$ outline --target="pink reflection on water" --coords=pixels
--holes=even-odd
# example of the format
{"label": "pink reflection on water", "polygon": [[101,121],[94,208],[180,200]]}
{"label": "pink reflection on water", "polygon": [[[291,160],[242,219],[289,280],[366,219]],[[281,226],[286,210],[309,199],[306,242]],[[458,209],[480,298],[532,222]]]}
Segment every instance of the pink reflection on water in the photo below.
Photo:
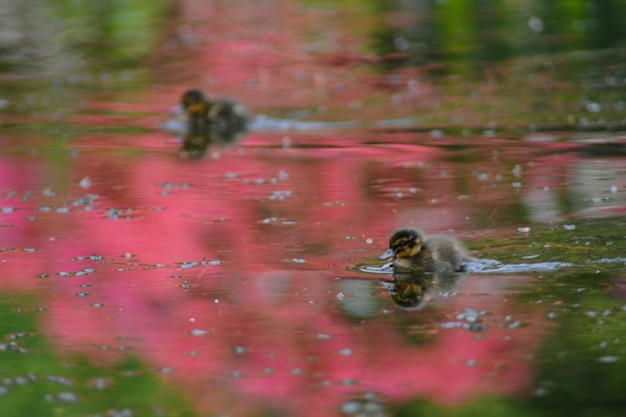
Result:
{"label": "pink reflection on water", "polygon": [[[82,142],[80,155],[69,160],[63,175],[50,175],[48,161],[32,156],[20,161],[5,158],[2,206],[3,288],[40,291],[45,302],[44,329],[61,353],[83,355],[98,363],[106,364],[133,353],[190,392],[198,409],[207,413],[227,412],[240,416],[265,407],[289,410],[291,414],[332,415],[347,399],[372,391],[391,403],[422,397],[446,404],[465,402],[480,395],[515,395],[525,393],[532,378],[532,362],[523,360],[537,345],[536,336],[544,330],[543,311],[515,303],[511,296],[528,276],[470,277],[459,288],[461,295],[436,301],[430,307],[414,312],[397,311],[374,277],[353,272],[354,264],[374,262],[395,227],[411,225],[453,234],[465,240],[495,232],[475,222],[482,213],[505,212],[543,186],[567,192],[569,167],[578,166],[575,154],[542,156],[539,149],[526,158],[513,146],[493,157],[489,145],[478,149],[490,157],[487,172],[483,156],[461,164],[449,162],[451,151],[419,144],[425,138],[406,134],[342,133],[292,135],[291,149],[277,146],[280,135],[252,134],[244,146],[227,149],[203,161],[185,161],[167,147],[126,155],[113,145],[103,150],[106,138]],[[466,308],[488,311],[484,332],[442,328]],[[367,319],[350,318],[337,296],[341,293],[348,299],[362,297],[369,305]],[[359,280],[372,286],[366,296],[346,291],[342,283]],[[522,188],[510,186],[517,178],[510,169],[520,163]],[[500,224],[520,224],[514,213]],[[505,316],[527,325],[510,328]],[[110,136],[110,143],[127,140],[129,136]],[[140,144],[150,139],[139,135],[131,138]],[[233,404],[233,398],[248,398],[250,402]],[[411,343],[412,334],[425,341],[421,344]],[[548,171],[539,167],[560,162]],[[80,187],[83,178],[89,178],[88,186]]]}
{"label": "pink reflection on water", "polygon": [[[134,353],[189,392],[201,412],[241,415],[266,407],[289,410],[290,415],[332,415],[348,398],[372,391],[388,402],[405,401],[421,396],[446,404],[468,401],[476,396],[524,393],[532,377],[530,363],[521,359],[536,347],[535,335],[544,327],[539,312],[514,303],[507,297],[526,277],[488,278],[470,277],[460,288],[461,296],[444,299],[423,310],[411,313],[397,310],[377,283],[378,277],[352,273],[355,263],[376,259],[391,231],[401,225],[427,226],[432,232],[455,228],[459,237],[473,232],[463,225],[468,214],[482,209],[482,182],[477,180],[461,191],[456,184],[468,168],[447,162],[448,151],[419,145],[387,145],[393,136],[375,135],[379,145],[358,146],[365,136],[294,136],[292,149],[273,148],[277,136],[251,136],[251,145],[223,150],[216,159],[186,162],[173,153],[126,155],[85,145],[62,178],[12,177],[10,182],[18,195],[10,203],[18,207],[19,196],[31,190],[31,198],[20,202],[19,211],[2,218],[13,234],[5,236],[4,246],[17,249],[3,253],[9,273],[1,285],[22,290],[39,289],[45,299],[44,330],[61,353],[83,355],[102,365]],[[364,297],[345,290],[341,283],[356,279],[372,284],[366,300],[371,305],[368,319],[356,319],[345,313],[337,296]],[[484,333],[440,327],[466,308],[490,311]],[[506,208],[512,192],[508,186],[490,190],[489,197]],[[531,325],[510,330],[503,319],[508,315]],[[91,202],[76,206],[71,203],[88,192]],[[409,335],[417,332],[425,344],[411,344]],[[82,178],[91,179],[88,188],[78,186]],[[462,195],[480,196],[453,204]],[[306,148],[313,141],[327,147]],[[36,246],[37,253],[19,250]],[[204,260],[217,263],[190,264]],[[232,400],[245,397],[245,404]]]}
{"label": "pink reflection on water", "polygon": [[[307,415],[333,415],[350,394],[374,391],[393,403],[421,396],[446,404],[457,404],[479,395],[516,394],[531,382],[530,365],[521,358],[532,352],[538,341],[535,336],[543,326],[536,314],[507,301],[500,291],[511,291],[511,281],[501,288],[502,280],[477,279],[468,289],[481,291],[482,296],[463,296],[447,299],[435,309],[413,314],[395,311],[358,323],[337,312],[336,281],[321,273],[277,271],[245,276],[225,274],[190,276],[191,289],[187,292],[176,286],[179,282],[165,276],[168,270],[98,273],[86,280],[94,283],[89,297],[77,297],[71,293],[79,280],[64,280],[68,291],[58,290],[46,316],[46,329],[63,351],[81,353],[103,364],[120,356],[128,349],[148,362],[155,369],[172,369],[171,379],[194,395],[202,412],[230,412],[238,407],[230,404],[230,399],[246,397],[247,411],[267,406]],[[451,320],[464,308],[484,308],[490,312],[485,331],[477,334],[463,329],[444,330],[438,324]],[[410,344],[399,327],[409,332],[418,326],[426,337],[426,345]],[[509,329],[501,317],[510,316],[533,324],[526,329]],[[96,308],[90,304],[95,301],[104,305]]]}

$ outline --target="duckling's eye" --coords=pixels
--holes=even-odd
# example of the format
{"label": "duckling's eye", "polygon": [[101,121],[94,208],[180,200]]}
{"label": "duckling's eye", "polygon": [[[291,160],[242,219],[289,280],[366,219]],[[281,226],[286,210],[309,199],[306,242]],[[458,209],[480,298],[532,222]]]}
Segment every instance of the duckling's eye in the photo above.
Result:
{"label": "duckling's eye", "polygon": [[408,242],[404,240],[397,243],[398,248],[399,247],[404,247],[407,243]]}

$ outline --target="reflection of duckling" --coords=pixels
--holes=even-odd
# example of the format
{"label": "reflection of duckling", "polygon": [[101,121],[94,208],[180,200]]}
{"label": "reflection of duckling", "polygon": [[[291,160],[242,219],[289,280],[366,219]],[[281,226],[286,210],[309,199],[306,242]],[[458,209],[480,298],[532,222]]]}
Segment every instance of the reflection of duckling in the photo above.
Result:
{"label": "reflection of duckling", "polygon": [[420,231],[413,229],[401,229],[394,233],[389,242],[389,249],[379,259],[387,259],[393,257],[392,265],[395,271],[405,271],[451,273],[464,271],[464,263],[470,259],[461,243],[452,238],[444,236],[435,236],[427,237]]}
{"label": "reflection of duckling", "polygon": [[404,309],[418,309],[424,306],[432,297],[434,293],[449,292],[454,291],[457,285],[465,274],[458,274],[454,272],[439,272],[427,273],[420,271],[394,271],[392,287],[390,289],[390,295],[395,304]]}

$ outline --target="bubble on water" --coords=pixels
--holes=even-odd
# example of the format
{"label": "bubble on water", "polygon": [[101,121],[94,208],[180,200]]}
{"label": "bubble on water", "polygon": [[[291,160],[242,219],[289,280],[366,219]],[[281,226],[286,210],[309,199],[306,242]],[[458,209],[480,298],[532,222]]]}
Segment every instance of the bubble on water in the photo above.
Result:
{"label": "bubble on water", "polygon": [[593,112],[596,113],[601,111],[601,106],[600,104],[595,102],[590,102],[592,103],[588,103],[586,107],[589,112]]}
{"label": "bubble on water", "polygon": [[271,194],[268,197],[269,200],[274,201],[285,201],[287,198],[292,196],[292,191],[288,190],[284,190],[282,191],[275,191]]}
{"label": "bubble on water", "polygon": [[345,296],[346,295],[342,292],[340,292],[336,294],[336,298],[340,301],[344,300]]}
{"label": "bubble on water", "polygon": [[529,18],[528,23],[528,27],[533,31],[538,33],[543,31],[544,25],[542,19],[538,17],[534,16]]}
{"label": "bubble on water", "polygon": [[518,232],[523,233],[529,233],[531,229],[529,228],[531,227],[519,227],[517,230]]}
{"label": "bubble on water", "polygon": [[361,407],[361,403],[355,400],[351,400],[346,402],[341,406],[341,412],[345,414],[355,414],[360,411]]}
{"label": "bubble on water", "polygon": [[92,183],[92,182],[89,177],[85,177],[79,182],[79,186],[84,189],[87,189],[91,187]]}
{"label": "bubble on water", "polygon": [[190,334],[194,336],[201,336],[205,335],[209,333],[209,331],[200,329],[194,329],[190,331]]}
{"label": "bubble on water", "polygon": [[79,402],[79,398],[77,394],[72,392],[62,392],[57,394],[55,399],[60,402],[67,403],[75,403]]}
{"label": "bubble on water", "polygon": [[341,349],[339,352],[340,355],[344,356],[348,356],[352,355],[353,352],[352,349],[348,348],[344,348],[346,349]]}
{"label": "bubble on water", "polygon": [[566,230],[575,230],[576,226],[577,225],[571,224],[562,225],[564,226],[562,227]]}
{"label": "bubble on water", "polygon": [[619,357],[618,356],[614,356],[609,355],[605,356],[602,356],[598,358],[598,361],[601,363],[614,363],[619,361]]}
{"label": "bubble on water", "polygon": [[92,387],[98,390],[102,390],[106,388],[110,385],[108,380],[105,378],[98,377],[91,380],[89,384]]}

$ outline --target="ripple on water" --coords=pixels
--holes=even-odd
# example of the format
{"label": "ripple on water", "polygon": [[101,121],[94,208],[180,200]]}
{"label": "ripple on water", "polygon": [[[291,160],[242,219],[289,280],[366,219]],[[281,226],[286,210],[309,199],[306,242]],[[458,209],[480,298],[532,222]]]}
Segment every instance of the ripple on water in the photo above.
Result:
{"label": "ripple on water", "polygon": [[[573,264],[565,262],[543,262],[533,263],[511,264],[504,264],[496,260],[484,259],[476,259],[465,264],[466,272],[471,273],[517,273],[553,271],[559,269],[573,266]],[[390,262],[380,267],[367,266],[360,269],[361,271],[376,274],[392,274],[394,270]]]}

